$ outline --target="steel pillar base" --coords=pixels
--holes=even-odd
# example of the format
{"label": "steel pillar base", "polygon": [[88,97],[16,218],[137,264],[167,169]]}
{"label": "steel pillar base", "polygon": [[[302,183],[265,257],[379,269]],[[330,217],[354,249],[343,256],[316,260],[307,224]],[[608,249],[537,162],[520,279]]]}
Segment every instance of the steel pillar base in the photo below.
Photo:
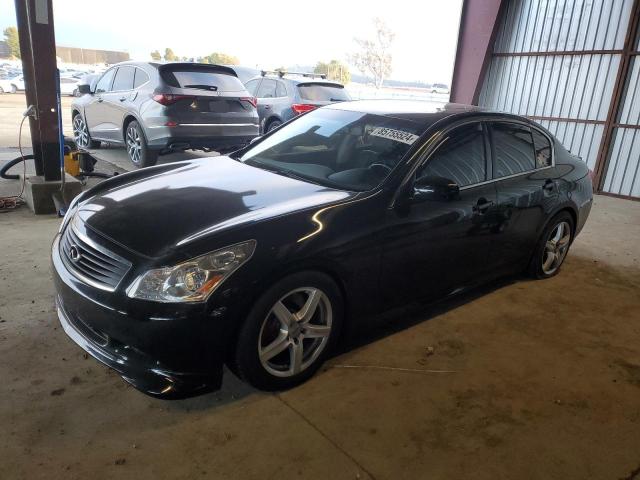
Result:
{"label": "steel pillar base", "polygon": [[82,185],[80,181],[65,173],[65,183],[63,191],[61,191],[62,181],[45,181],[43,176],[28,176],[26,179],[24,197],[26,202],[29,207],[36,215],[56,213],[56,208],[53,199],[53,194],[57,192],[59,194],[61,193],[65,203],[69,204],[74,197],[81,193]]}

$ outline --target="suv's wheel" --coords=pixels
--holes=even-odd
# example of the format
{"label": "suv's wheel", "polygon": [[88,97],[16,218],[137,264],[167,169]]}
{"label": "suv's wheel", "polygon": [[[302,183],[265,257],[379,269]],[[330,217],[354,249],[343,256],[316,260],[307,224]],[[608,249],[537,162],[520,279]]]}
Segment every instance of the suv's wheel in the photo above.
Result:
{"label": "suv's wheel", "polygon": [[279,127],[281,124],[282,126],[282,122],[278,120],[271,120],[268,125],[266,131],[266,133],[268,133]]}
{"label": "suv's wheel", "polygon": [[558,273],[565,259],[573,239],[574,225],[573,219],[568,212],[562,212],[552,218],[545,229],[536,248],[529,267],[529,273],[535,278],[541,279],[552,277]]}
{"label": "suv's wheel", "polygon": [[17,92],[17,88],[16,85],[11,85],[11,91],[9,91],[13,94],[14,94]]}
{"label": "suv's wheel", "polygon": [[125,139],[127,152],[130,159],[133,164],[138,167],[145,167],[155,165],[158,157],[158,152],[150,149],[147,144],[146,138],[142,129],[137,121],[133,120],[126,126]]}
{"label": "suv's wheel", "polygon": [[101,143],[100,141],[92,141],[87,126],[81,114],[78,113],[74,115],[72,122],[74,139],[78,147],[85,149],[89,148],[96,149],[100,147]]}
{"label": "suv's wheel", "polygon": [[301,272],[282,279],[263,294],[253,307],[239,333],[232,368],[244,380],[257,388],[265,390],[279,390],[292,387],[305,381],[317,371],[337,341],[341,329],[343,305],[339,289],[329,277],[317,272]]}

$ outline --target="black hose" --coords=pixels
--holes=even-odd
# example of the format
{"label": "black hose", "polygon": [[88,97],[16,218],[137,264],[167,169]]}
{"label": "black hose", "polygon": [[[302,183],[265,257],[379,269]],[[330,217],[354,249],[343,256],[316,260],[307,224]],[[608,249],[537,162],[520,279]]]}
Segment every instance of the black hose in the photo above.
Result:
{"label": "black hose", "polygon": [[23,160],[34,159],[34,155],[26,155],[23,157],[19,157],[9,161],[0,169],[0,177],[5,179],[14,180],[19,179],[19,175],[7,174],[6,172],[12,167],[23,161]]}

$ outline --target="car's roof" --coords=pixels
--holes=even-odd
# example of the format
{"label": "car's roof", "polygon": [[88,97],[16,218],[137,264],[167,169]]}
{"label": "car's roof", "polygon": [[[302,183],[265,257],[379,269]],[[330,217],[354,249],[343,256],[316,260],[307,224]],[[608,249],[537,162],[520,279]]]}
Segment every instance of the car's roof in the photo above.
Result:
{"label": "car's roof", "polygon": [[359,100],[333,104],[328,108],[368,113],[393,117],[426,124],[431,124],[443,118],[453,115],[474,112],[484,112],[485,110],[475,106],[452,103],[445,104],[425,101],[413,100]]}
{"label": "car's roof", "polygon": [[318,84],[326,84],[329,86],[340,86],[344,87],[341,83],[317,77],[304,76],[304,75],[289,74],[282,77],[276,74],[267,74],[265,75],[258,75],[248,80],[250,81],[255,80],[263,78],[273,79],[291,83],[296,85],[299,84],[309,83]]}

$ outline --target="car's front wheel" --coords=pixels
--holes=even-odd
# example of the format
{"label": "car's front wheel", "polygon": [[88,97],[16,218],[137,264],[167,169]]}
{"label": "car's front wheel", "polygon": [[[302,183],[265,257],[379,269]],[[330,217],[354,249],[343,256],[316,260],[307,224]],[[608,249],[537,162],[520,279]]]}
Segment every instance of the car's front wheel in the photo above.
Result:
{"label": "car's front wheel", "polygon": [[568,212],[564,211],[557,215],[549,222],[540,239],[530,263],[529,268],[529,273],[535,278],[541,279],[552,277],[558,273],[566,257],[573,239],[574,231],[574,222],[572,217]]}
{"label": "car's front wheel", "polygon": [[15,85],[11,85],[11,93],[14,94],[17,92],[17,87]]}
{"label": "car's front wheel", "polygon": [[340,291],[331,278],[318,272],[301,272],[284,278],[274,285],[259,298],[239,332],[232,368],[242,379],[257,388],[270,391],[286,389],[304,382],[318,370],[337,341],[342,326],[343,304]]}
{"label": "car's front wheel", "polygon": [[77,113],[73,118],[72,122],[74,138],[76,144],[79,148],[86,149],[91,148],[95,149],[100,147],[101,143],[100,141],[94,141],[91,139],[89,131],[85,121],[81,114]]}
{"label": "car's front wheel", "polygon": [[145,167],[155,165],[158,157],[158,152],[153,150],[149,149],[143,130],[137,121],[133,120],[127,125],[125,133],[125,138],[127,153],[132,163],[138,167]]}

